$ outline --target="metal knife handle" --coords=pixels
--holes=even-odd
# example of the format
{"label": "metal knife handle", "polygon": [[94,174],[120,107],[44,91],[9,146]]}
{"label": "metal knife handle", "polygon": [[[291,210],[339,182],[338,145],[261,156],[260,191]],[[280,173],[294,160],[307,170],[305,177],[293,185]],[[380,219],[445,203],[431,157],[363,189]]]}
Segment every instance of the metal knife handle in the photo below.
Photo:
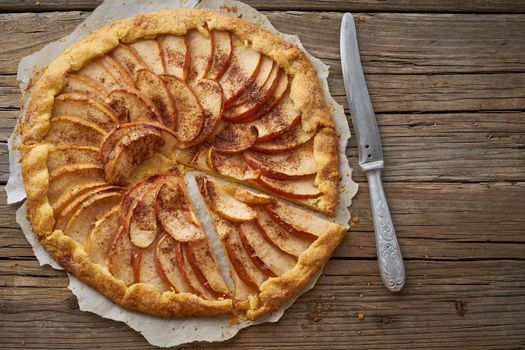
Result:
{"label": "metal knife handle", "polygon": [[381,169],[374,169],[366,172],[368,178],[371,202],[372,207],[378,260],[379,268],[382,280],[387,289],[393,292],[400,291],[404,285],[405,281],[405,272],[403,260],[393,224],[390,214],[388,205],[381,181]]}

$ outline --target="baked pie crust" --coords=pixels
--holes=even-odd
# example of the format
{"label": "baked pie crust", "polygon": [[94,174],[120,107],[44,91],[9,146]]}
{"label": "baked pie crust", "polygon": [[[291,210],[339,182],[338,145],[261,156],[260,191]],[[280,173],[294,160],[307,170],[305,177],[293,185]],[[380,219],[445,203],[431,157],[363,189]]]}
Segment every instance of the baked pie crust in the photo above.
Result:
{"label": "baked pie crust", "polygon": [[[22,138],[21,159],[29,219],[41,244],[69,271],[123,307],[168,317],[224,314],[228,313],[253,319],[277,308],[298,292],[323,265],[344,236],[345,228],[275,198],[279,197],[326,215],[335,215],[339,177],[338,138],[314,70],[304,52],[297,47],[247,21],[208,10],[184,9],[150,13],[110,23],[64,51],[46,68],[33,89],[31,102],[21,125]],[[268,193],[264,195],[202,175],[196,177],[229,264],[234,287],[227,286],[186,187],[183,174],[194,169]]]}

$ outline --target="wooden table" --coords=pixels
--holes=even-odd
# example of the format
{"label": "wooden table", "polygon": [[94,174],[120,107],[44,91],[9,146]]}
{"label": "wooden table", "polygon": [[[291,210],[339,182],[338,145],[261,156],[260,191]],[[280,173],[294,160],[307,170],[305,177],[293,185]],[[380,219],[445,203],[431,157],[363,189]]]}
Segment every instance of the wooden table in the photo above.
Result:
{"label": "wooden table", "polygon": [[[298,34],[309,51],[331,66],[330,89],[337,100],[346,105],[339,59],[339,27],[343,11],[352,11],[356,18],[364,68],[383,139],[386,168],[383,179],[405,258],[408,280],[402,294],[392,295],[385,290],[378,275],[367,187],[363,174],[357,168],[354,174],[361,186],[351,210],[359,219],[331,259],[316,287],[298,300],[277,324],[267,324],[242,331],[228,343],[202,344],[198,348],[300,349],[525,349],[525,112],[525,2],[518,0],[402,0],[373,0],[273,1],[247,1],[265,13],[280,31]],[[123,324],[79,311],[65,274],[47,267],[40,267],[14,219],[15,206],[6,206],[4,192],[0,191],[0,348],[110,348],[143,349],[149,346],[141,336]],[[19,93],[16,78],[18,59],[69,33],[100,2],[95,0],[0,0],[0,177],[4,185],[8,175],[7,139],[18,116]],[[351,140],[347,151],[352,167],[357,167],[355,138]]]}

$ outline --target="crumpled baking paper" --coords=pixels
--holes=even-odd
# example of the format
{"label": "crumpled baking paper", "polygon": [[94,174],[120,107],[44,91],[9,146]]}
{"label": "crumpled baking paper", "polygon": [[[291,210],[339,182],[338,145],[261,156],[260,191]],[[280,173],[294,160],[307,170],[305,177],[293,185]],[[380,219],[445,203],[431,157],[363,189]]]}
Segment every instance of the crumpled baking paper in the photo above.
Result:
{"label": "crumpled baking paper", "polygon": [[[92,312],[106,318],[123,322],[144,336],[150,344],[161,347],[169,347],[197,341],[213,342],[226,340],[236,335],[240,329],[261,323],[278,321],[286,309],[292,305],[299,296],[314,286],[321,273],[320,271],[297,296],[291,299],[279,309],[255,321],[241,321],[235,325],[229,322],[230,316],[168,319],[127,310],[117,305],[72,275],[68,274],[70,282],[68,288],[77,296],[80,310]],[[22,59],[19,65],[17,78],[23,95],[21,117],[23,117],[31,96],[30,86],[32,77],[38,74],[66,48],[105,24],[119,19],[157,10],[187,7],[208,8],[235,16],[242,15],[243,19],[253,22],[297,45],[304,50],[298,36],[279,33],[267,18],[251,7],[238,1],[156,0],[106,0],[81,24],[69,35],[55,42],[49,44],[39,51]],[[337,210],[337,215],[333,220],[348,228],[350,216],[348,208],[357,190],[357,186],[351,179],[352,170],[349,166],[345,151],[350,132],[347,120],[342,106],[336,103],[329,93],[327,80],[329,67],[308,53],[309,58],[317,72],[325,98],[331,109],[334,122],[340,138],[339,144],[340,166],[342,180],[340,184],[340,200]],[[21,139],[16,127],[8,142],[10,165],[10,176],[6,187],[8,204],[20,202],[25,199],[18,149]],[[27,208],[23,203],[16,213],[16,218],[41,265],[49,265],[55,269],[63,269],[47,252],[39,243],[33,233],[26,214]],[[212,246],[215,251],[219,250],[220,246],[191,173],[186,176],[190,193]],[[231,280],[227,273],[227,262],[222,254],[216,254],[226,282],[231,285]]]}

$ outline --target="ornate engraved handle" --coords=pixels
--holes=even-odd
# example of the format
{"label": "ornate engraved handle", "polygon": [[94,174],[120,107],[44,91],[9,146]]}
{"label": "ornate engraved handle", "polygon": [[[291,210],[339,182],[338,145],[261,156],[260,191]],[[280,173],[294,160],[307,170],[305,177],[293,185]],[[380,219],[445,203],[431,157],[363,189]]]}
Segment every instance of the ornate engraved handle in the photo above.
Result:
{"label": "ornate engraved handle", "polygon": [[401,290],[405,282],[405,272],[403,260],[390,214],[382,184],[380,169],[375,169],[367,172],[373,216],[379,269],[384,284],[391,292],[396,292]]}

